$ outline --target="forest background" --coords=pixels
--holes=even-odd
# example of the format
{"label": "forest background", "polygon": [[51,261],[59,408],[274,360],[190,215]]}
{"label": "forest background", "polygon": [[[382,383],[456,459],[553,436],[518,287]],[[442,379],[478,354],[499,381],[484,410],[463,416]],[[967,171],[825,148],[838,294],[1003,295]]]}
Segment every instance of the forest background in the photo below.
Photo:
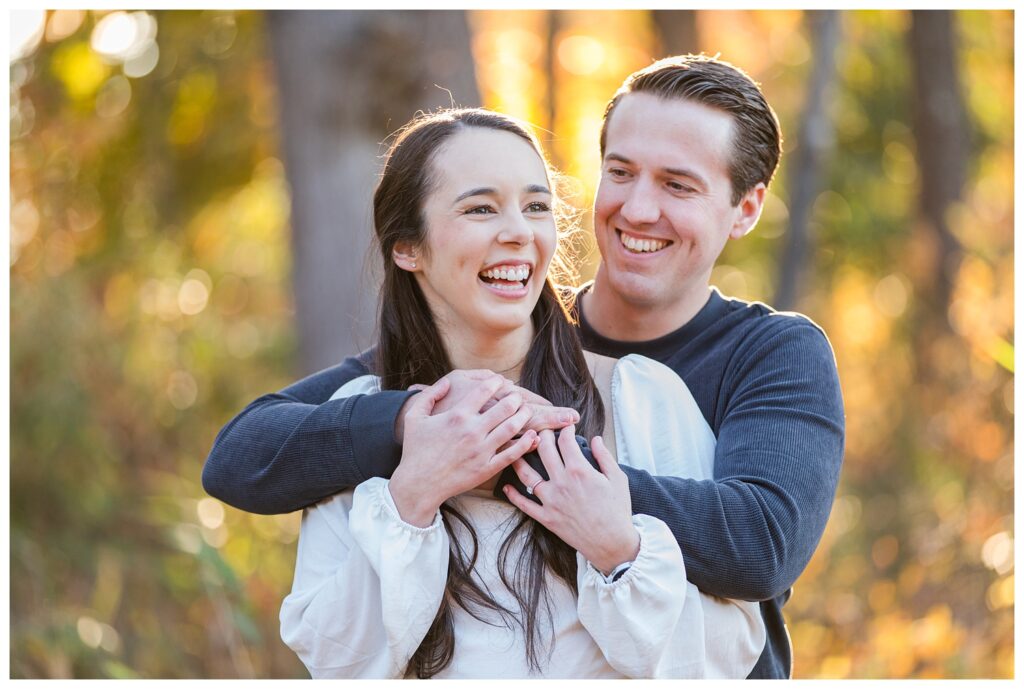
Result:
{"label": "forest background", "polygon": [[[786,607],[798,678],[1012,677],[1014,669],[1013,386],[1013,13],[1009,11],[607,11],[291,12],[58,11],[11,14],[10,201],[10,672],[12,677],[302,677],[306,671],[278,637],[278,608],[290,585],[300,515],[258,516],[236,511],[205,495],[199,480],[204,459],[219,428],[252,399],[362,349],[372,342],[374,273],[366,268],[370,195],[387,136],[419,109],[455,103],[489,106],[534,122],[555,164],[571,177],[575,204],[589,210],[598,171],[597,134],[604,105],[627,74],[666,54],[703,51],[739,65],[759,81],[782,122],[786,153],[755,233],[729,245],[711,279],[726,294],[802,311],[824,327],[835,349],[848,416],[846,457],[839,491],[824,539]],[[587,231],[578,242],[582,279],[592,275],[597,257]]]}

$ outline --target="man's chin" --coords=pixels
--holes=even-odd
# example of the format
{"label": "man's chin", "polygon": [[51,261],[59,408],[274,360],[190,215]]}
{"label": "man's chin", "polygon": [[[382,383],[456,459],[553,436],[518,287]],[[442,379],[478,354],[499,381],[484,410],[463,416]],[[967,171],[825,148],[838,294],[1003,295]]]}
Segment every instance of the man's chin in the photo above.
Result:
{"label": "man's chin", "polygon": [[615,297],[632,308],[647,309],[655,307],[662,301],[664,288],[656,276],[650,276],[633,272],[619,270],[617,271],[609,271],[609,284],[610,290]]}

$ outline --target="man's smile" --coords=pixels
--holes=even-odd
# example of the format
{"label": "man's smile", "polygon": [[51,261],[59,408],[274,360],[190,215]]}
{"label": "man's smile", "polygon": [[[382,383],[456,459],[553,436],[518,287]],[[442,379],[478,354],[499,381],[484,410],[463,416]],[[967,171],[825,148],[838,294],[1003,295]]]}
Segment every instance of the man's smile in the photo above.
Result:
{"label": "man's smile", "polygon": [[672,244],[670,240],[647,238],[627,233],[622,230],[616,229],[615,231],[621,244],[629,253],[636,254],[646,254],[657,253]]}

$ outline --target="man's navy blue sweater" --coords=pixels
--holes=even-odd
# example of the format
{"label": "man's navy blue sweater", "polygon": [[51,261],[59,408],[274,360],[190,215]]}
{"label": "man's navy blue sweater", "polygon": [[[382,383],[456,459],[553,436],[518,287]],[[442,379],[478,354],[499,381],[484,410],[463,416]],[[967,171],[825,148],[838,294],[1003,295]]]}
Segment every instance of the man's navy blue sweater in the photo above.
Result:
{"label": "man's navy blue sweater", "polygon": [[[776,312],[762,304],[726,299],[714,289],[706,306],[683,327],[654,341],[620,342],[601,337],[578,312],[584,348],[614,358],[634,352],[662,362],[677,372],[686,383],[717,438],[713,481],[653,476],[641,470],[623,467],[629,478],[633,512],[655,516],[670,526],[685,558],[688,579],[705,592],[728,598],[759,601],[767,629],[767,645],[750,678],[783,678],[791,676],[791,649],[781,610],[821,538],[836,491],[844,446],[844,413],[834,354],[822,330],[803,315]],[[209,494],[245,511],[267,514],[294,511],[375,476],[390,477],[402,453],[393,436],[395,419],[409,393],[393,391],[326,401],[345,382],[368,372],[366,353],[252,402],[220,431],[203,470],[203,485]]]}

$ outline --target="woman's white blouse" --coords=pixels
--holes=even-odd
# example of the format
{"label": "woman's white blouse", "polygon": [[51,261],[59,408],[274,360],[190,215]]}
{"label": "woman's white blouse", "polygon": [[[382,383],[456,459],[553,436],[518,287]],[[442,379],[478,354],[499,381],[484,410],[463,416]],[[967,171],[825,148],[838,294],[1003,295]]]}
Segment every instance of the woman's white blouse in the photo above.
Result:
{"label": "woman's white blouse", "polygon": [[[483,614],[486,623],[454,605],[455,655],[437,678],[593,677],[742,678],[754,667],[766,640],[758,603],[727,600],[704,594],[686,580],[685,564],[673,535],[661,520],[637,514],[632,518],[642,540],[635,564],[617,581],[610,584],[577,553],[579,598],[557,577],[549,577],[553,630],[547,626],[543,610],[538,617],[543,637],[540,674],[529,670],[521,628],[508,626],[490,610]],[[431,624],[444,596],[450,540],[438,513],[430,527],[418,528],[401,520],[384,479],[375,478],[304,510],[293,588],[281,607],[281,637],[299,656],[313,677],[400,678]],[[681,379],[665,365],[632,354],[615,363],[611,391],[618,461],[653,473],[702,479],[711,477],[715,438]],[[473,523],[481,550],[473,573],[498,602],[515,611],[519,608],[498,575],[498,549],[519,516],[515,506],[476,489],[453,499],[456,508]],[[334,398],[378,390],[377,377],[364,376],[341,387]],[[518,543],[508,562],[515,563],[522,543]],[[455,524],[456,538],[463,530]]]}

